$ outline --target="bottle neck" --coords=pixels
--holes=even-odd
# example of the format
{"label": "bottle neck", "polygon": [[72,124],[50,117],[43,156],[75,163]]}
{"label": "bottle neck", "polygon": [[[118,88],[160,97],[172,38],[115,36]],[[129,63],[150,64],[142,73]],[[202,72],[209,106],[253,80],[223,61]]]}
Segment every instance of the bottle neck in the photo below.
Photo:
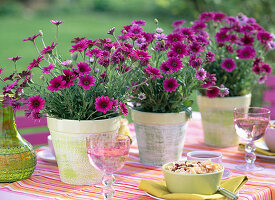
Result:
{"label": "bottle neck", "polygon": [[3,108],[1,105],[0,107],[0,136],[8,136],[12,137],[13,136],[17,136],[18,133],[16,128],[15,119],[15,115],[12,107],[10,106]]}

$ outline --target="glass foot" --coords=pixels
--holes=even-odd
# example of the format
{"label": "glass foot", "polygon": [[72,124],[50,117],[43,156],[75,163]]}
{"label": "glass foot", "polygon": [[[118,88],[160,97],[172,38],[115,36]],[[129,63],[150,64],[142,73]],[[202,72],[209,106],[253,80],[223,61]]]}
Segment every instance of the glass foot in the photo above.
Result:
{"label": "glass foot", "polygon": [[246,164],[238,165],[237,164],[236,169],[244,171],[252,171],[250,172],[256,171],[260,171],[264,169],[264,167],[261,167],[263,166],[253,164],[245,163]]}

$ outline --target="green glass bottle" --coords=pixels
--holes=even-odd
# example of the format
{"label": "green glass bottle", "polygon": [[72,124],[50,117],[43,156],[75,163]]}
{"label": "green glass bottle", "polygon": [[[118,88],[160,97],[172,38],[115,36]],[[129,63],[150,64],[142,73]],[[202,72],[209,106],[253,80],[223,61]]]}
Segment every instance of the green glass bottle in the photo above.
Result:
{"label": "green glass bottle", "polygon": [[32,145],[28,142],[18,133],[15,122],[15,117],[14,112],[11,106],[3,108],[1,103],[0,105],[0,182],[13,182],[25,179],[31,176],[35,168],[36,164],[36,156],[34,151]]}

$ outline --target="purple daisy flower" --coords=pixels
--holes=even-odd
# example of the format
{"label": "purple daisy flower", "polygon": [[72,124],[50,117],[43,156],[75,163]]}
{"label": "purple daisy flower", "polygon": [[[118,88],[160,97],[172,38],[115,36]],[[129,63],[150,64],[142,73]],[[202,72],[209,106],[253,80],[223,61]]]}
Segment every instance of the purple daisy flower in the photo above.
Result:
{"label": "purple daisy flower", "polygon": [[231,45],[226,45],[225,48],[226,46],[226,51],[229,53],[234,53],[235,50],[234,49]]}
{"label": "purple daisy flower", "polygon": [[187,56],[189,55],[188,46],[186,44],[179,42],[177,42],[173,44],[171,50],[173,55],[177,55],[178,57],[183,58],[184,55]]}
{"label": "purple daisy flower", "polygon": [[203,62],[202,58],[200,57],[196,57],[196,55],[192,55],[191,57],[190,55],[189,63],[192,67],[196,69],[197,68],[201,66]]}
{"label": "purple daisy flower", "polygon": [[141,34],[143,30],[143,28],[136,24],[135,24],[132,26],[131,27],[129,30],[129,33],[136,34],[134,35]]}
{"label": "purple daisy flower", "polygon": [[64,84],[64,88],[68,88],[72,85],[74,85],[74,81],[73,80],[77,78],[74,76],[74,72],[73,72],[69,69],[63,69],[63,74],[65,75],[62,75],[63,80],[67,82]]}
{"label": "purple daisy flower", "polygon": [[53,64],[49,64],[48,66],[41,68],[42,72],[42,73],[49,74],[55,67],[55,65]]}
{"label": "purple daisy flower", "polygon": [[219,95],[222,97],[223,97],[229,94],[229,89],[227,88],[222,84],[220,87]]}
{"label": "purple daisy flower", "polygon": [[163,82],[165,92],[166,91],[167,91],[171,93],[171,92],[176,91],[177,87],[178,89],[179,84],[178,84],[176,79],[172,77],[168,78],[170,79],[165,79]]}
{"label": "purple daisy flower", "polygon": [[219,12],[218,12],[214,13],[214,15],[213,20],[217,22],[221,22],[226,18],[226,14]]}
{"label": "purple daisy flower", "polygon": [[81,63],[77,63],[77,69],[79,74],[82,75],[89,74],[90,70],[91,72],[91,68],[87,63],[83,62],[79,62]]}
{"label": "purple daisy flower", "polygon": [[15,62],[22,58],[21,56],[15,56],[17,57],[12,57],[7,59],[10,60],[14,62]]}
{"label": "purple daisy flower", "polygon": [[251,35],[245,34],[244,36],[240,38],[241,43],[242,41],[243,46],[253,46],[254,41],[254,37],[249,36]]}
{"label": "purple daisy flower", "polygon": [[189,46],[190,50],[190,52],[194,55],[199,55],[202,51],[203,53],[202,46],[197,42],[193,42],[193,44]]}
{"label": "purple daisy flower", "polygon": [[167,60],[167,64],[168,68],[172,69],[171,70],[175,72],[181,69],[183,66],[181,59],[176,57],[171,57]]}
{"label": "purple daisy flower", "polygon": [[207,62],[211,62],[215,61],[215,54],[212,52],[210,51],[205,54],[205,58]]}
{"label": "purple daisy flower", "polygon": [[172,27],[176,28],[177,27],[182,26],[186,21],[182,19],[183,20],[177,20],[172,23]]}
{"label": "purple daisy flower", "polygon": [[155,39],[158,41],[164,40],[168,37],[163,33],[158,33],[156,34],[155,35]]}
{"label": "purple daisy flower", "polygon": [[32,119],[36,120],[40,120],[43,116],[40,112],[32,112],[31,115]]}
{"label": "purple daisy flower", "polygon": [[212,12],[203,12],[199,17],[199,18],[202,22],[206,22],[212,20],[213,20],[214,16],[214,13]]}
{"label": "purple daisy flower", "polygon": [[256,55],[256,50],[253,48],[249,46],[245,46],[245,47],[241,49],[237,49],[236,52],[237,52],[237,56],[241,59],[253,59]]}
{"label": "purple daisy flower", "polygon": [[255,74],[259,74],[262,73],[262,69],[260,65],[253,65],[252,70]]}
{"label": "purple daisy flower", "polygon": [[142,20],[134,20],[130,23],[142,26],[145,26],[146,25],[146,21]]}
{"label": "purple daisy flower", "polygon": [[90,57],[101,57],[103,52],[101,49],[94,48],[89,50],[86,52],[86,56],[87,55]]}
{"label": "purple daisy flower", "polygon": [[254,28],[251,26],[247,24],[245,26],[244,24],[241,28],[241,32],[244,33],[248,34],[246,33],[250,34],[248,33],[252,33],[253,30],[254,32]]}
{"label": "purple daisy flower", "polygon": [[159,71],[160,70],[151,66],[146,66],[148,67],[144,68],[145,72],[151,77],[153,78],[151,79],[159,78],[157,79],[164,77],[160,74],[162,73]]}
{"label": "purple daisy flower", "polygon": [[36,34],[33,36],[29,37],[25,39],[22,40],[25,41],[30,41],[34,42],[35,39],[39,36],[40,36],[40,34]]}
{"label": "purple daisy flower", "polygon": [[207,74],[205,80],[204,79],[205,82],[202,86],[202,88],[207,88],[213,85],[215,85],[217,79],[216,78],[216,74],[211,74],[207,72]]}
{"label": "purple daisy flower", "polygon": [[95,100],[95,108],[97,111],[105,113],[111,109],[112,109],[113,101],[111,101],[111,99],[107,96],[100,96],[102,97],[97,97]]}
{"label": "purple daisy flower", "polygon": [[265,44],[271,41],[272,41],[273,37],[272,37],[271,33],[264,31],[259,31],[257,34],[257,38],[261,43]]}
{"label": "purple daisy flower", "polygon": [[136,39],[134,43],[135,45],[141,48],[143,45],[146,45],[146,39],[142,37],[137,39]]}
{"label": "purple daisy flower", "polygon": [[167,61],[165,61],[161,63],[160,67],[159,67],[161,71],[163,74],[172,73],[171,69],[167,66]]}
{"label": "purple daisy flower", "polygon": [[30,63],[28,67],[30,70],[35,67],[41,64],[39,63],[44,60],[44,57],[43,56],[39,56],[36,61],[35,59],[32,60],[34,61]]}
{"label": "purple daisy flower", "polygon": [[206,78],[207,72],[202,68],[196,71],[196,73],[195,78],[196,76],[197,80],[201,80],[202,81]]}
{"label": "purple daisy flower", "polygon": [[169,33],[171,34],[167,35],[166,41],[168,44],[172,44],[178,42],[182,42],[184,38],[183,37],[181,34],[177,33]]}
{"label": "purple daisy flower", "polygon": [[209,98],[213,98],[218,97],[219,93],[219,91],[220,91],[218,87],[209,87],[206,92],[206,94]]}
{"label": "purple daisy flower", "polygon": [[53,78],[49,81],[50,85],[48,87],[49,90],[53,92],[54,91],[58,91],[58,90],[63,88],[66,83],[66,81],[64,81],[62,76],[58,76]]}
{"label": "purple daisy flower", "polygon": [[84,90],[87,90],[91,88],[91,86],[95,86],[96,85],[95,81],[96,82],[95,78],[93,76],[89,75],[87,75],[79,77],[79,80],[77,84],[80,86],[82,86]]}
{"label": "purple daisy flower", "polygon": [[115,28],[116,27],[111,28],[107,33],[107,34],[112,35],[114,34]]}
{"label": "purple daisy flower", "polygon": [[259,85],[260,84],[266,83],[265,82],[267,79],[267,75],[264,75],[260,77],[258,81]]}
{"label": "purple daisy flower", "polygon": [[54,41],[50,46],[45,47],[40,53],[41,53],[41,55],[49,53],[47,54],[51,54],[53,49],[59,44],[57,42],[55,45]]}
{"label": "purple daisy flower", "polygon": [[71,49],[68,51],[73,53],[78,51],[79,52],[83,52],[87,47],[88,49],[89,43],[88,45],[85,39],[80,41],[74,45],[72,45],[72,49]]}
{"label": "purple daisy flower", "polygon": [[193,27],[191,27],[194,32],[196,33],[200,32],[208,26],[204,23],[205,22],[199,21],[196,20],[192,26]]}
{"label": "purple daisy flower", "polygon": [[185,38],[191,38],[192,37],[194,33],[192,29],[187,27],[185,27],[181,29],[180,32]]}
{"label": "purple daisy flower", "polygon": [[83,38],[77,37],[75,38],[73,38],[71,42],[71,43],[75,43],[76,44],[81,41],[86,39],[86,37],[81,37]]}
{"label": "purple daisy flower", "polygon": [[217,42],[220,43],[225,43],[223,42],[229,41],[230,37],[227,33],[226,31],[219,31],[221,32],[217,32],[215,36]]}
{"label": "purple daisy flower", "polygon": [[35,112],[39,112],[44,109],[45,101],[40,95],[36,95],[31,97],[28,99],[29,104],[28,102],[28,109]]}
{"label": "purple daisy flower", "polygon": [[128,110],[124,102],[119,102],[121,112],[125,115],[123,116],[128,116]]}
{"label": "purple daisy flower", "polygon": [[269,74],[272,72],[272,67],[268,64],[264,63],[262,66],[263,71]]}
{"label": "purple daisy flower", "polygon": [[196,42],[197,42],[202,46],[208,45],[209,43],[208,39],[206,39],[208,38],[200,35],[199,35],[197,36],[196,36],[195,40],[196,38]]}
{"label": "purple daisy flower", "polygon": [[222,61],[221,66],[221,68],[225,69],[227,72],[231,72],[236,68],[236,64],[235,61],[231,58],[226,58]]}
{"label": "purple daisy flower", "polygon": [[63,23],[65,21],[63,20],[60,21],[56,20],[51,20],[50,22],[58,26],[59,25]]}
{"label": "purple daisy flower", "polygon": [[60,64],[64,66],[72,68],[71,67],[73,66],[72,61],[73,60],[67,60],[60,63]]}

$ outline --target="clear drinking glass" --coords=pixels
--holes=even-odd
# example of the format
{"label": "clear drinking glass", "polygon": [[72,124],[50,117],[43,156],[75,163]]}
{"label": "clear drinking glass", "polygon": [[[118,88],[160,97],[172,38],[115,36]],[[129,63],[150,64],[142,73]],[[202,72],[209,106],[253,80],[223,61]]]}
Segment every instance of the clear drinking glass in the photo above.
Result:
{"label": "clear drinking glass", "polygon": [[248,109],[242,108],[235,108],[234,111],[234,123],[236,131],[239,136],[247,141],[247,143],[245,146],[245,150],[246,152],[245,157],[246,163],[241,165],[237,165],[236,168],[240,170],[249,171],[258,171],[263,169],[263,167],[258,165],[253,164],[255,163],[256,157],[255,153],[256,147],[254,143],[254,141],[259,139],[264,136],[267,127],[270,119],[270,110],[266,108],[256,107],[249,107]]}
{"label": "clear drinking glass", "polygon": [[110,200],[113,198],[115,191],[112,185],[114,184],[115,180],[113,173],[119,170],[123,167],[126,160],[128,156],[130,147],[130,138],[126,135],[121,134],[117,134],[117,132],[111,132],[107,133],[94,134],[87,136],[86,141],[87,148],[87,152],[89,159],[90,163],[97,169],[105,173],[103,177],[102,182],[104,186],[102,192],[104,199]]}

